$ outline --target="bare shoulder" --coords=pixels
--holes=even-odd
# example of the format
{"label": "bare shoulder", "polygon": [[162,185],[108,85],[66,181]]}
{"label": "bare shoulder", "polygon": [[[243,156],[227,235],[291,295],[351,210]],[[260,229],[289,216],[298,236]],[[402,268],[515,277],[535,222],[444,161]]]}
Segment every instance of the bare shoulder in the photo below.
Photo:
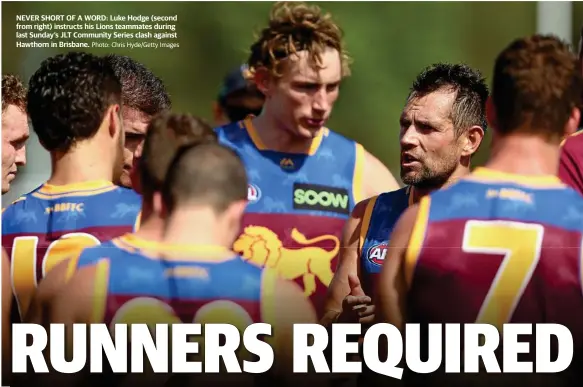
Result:
{"label": "bare shoulder", "polygon": [[364,153],[365,170],[364,175],[364,191],[365,197],[370,197],[385,192],[393,191],[401,188],[394,176],[386,166],[376,157],[367,150],[365,148]]}

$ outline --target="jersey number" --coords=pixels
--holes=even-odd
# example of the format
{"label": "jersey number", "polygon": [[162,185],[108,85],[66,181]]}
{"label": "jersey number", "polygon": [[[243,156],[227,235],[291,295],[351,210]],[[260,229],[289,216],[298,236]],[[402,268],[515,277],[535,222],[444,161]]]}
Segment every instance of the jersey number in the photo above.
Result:
{"label": "jersey number", "polygon": [[[11,263],[11,271],[13,290],[16,300],[21,318],[23,319],[29,307],[34,292],[37,286],[37,259],[38,237],[17,237],[13,240]],[[92,235],[85,233],[70,233],[62,236],[50,244],[42,258],[41,265],[42,271],[41,278],[44,278],[48,272],[60,262],[75,255],[84,248],[99,245],[100,241]]]}
{"label": "jersey number", "polygon": [[502,325],[509,322],[520,299],[533,274],[539,260],[544,232],[544,228],[540,225],[506,221],[483,221],[471,220],[466,223],[464,232],[463,251],[470,253],[492,254],[504,256],[495,277],[481,306],[476,322],[490,324],[502,330]]}
{"label": "jersey number", "polygon": [[[109,327],[114,334],[114,324],[147,324],[152,334],[155,334],[155,324],[178,324],[182,322],[176,314],[171,306],[157,299],[148,297],[139,297],[125,303],[116,313]],[[226,324],[233,325],[242,334],[247,327],[253,323],[253,319],[243,307],[232,301],[219,300],[207,303],[199,309],[194,316],[192,322],[196,324]],[[188,357],[190,361],[205,361],[200,357],[204,357],[204,335],[202,335],[190,340],[199,343],[199,348],[198,353]],[[250,353],[246,351],[244,345],[240,345],[239,349],[235,353],[239,359],[249,360]]]}

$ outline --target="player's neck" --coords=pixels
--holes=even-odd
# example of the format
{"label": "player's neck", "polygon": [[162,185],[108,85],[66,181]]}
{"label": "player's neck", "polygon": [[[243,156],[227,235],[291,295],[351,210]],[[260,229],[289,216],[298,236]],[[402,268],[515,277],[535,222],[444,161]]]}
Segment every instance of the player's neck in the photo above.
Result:
{"label": "player's neck", "polygon": [[178,245],[219,246],[230,250],[231,246],[226,237],[225,231],[218,222],[215,213],[210,209],[198,208],[186,208],[175,211],[170,217],[167,222],[162,239],[163,243]]}
{"label": "player's neck", "polygon": [[429,194],[434,191],[445,188],[453,184],[471,172],[469,166],[459,165],[449,177],[445,183],[435,187],[413,187],[412,193],[412,202],[415,203],[420,202],[421,198]]}
{"label": "player's neck", "polygon": [[58,152],[52,152],[51,156],[52,174],[46,183],[54,185],[65,185],[98,180],[113,181],[113,170],[112,165],[104,160],[103,150],[88,141],[77,144],[66,153]]}
{"label": "player's neck", "polygon": [[550,144],[538,136],[530,136],[523,134],[518,134],[501,137],[496,139],[493,144],[490,157],[485,167],[506,173],[524,175],[556,175],[558,171],[560,149],[557,144]]}
{"label": "player's neck", "polygon": [[286,129],[282,123],[274,117],[264,111],[258,116],[253,119],[253,125],[257,134],[267,149],[279,152],[292,153],[306,153],[311,147],[313,139],[296,136]]}

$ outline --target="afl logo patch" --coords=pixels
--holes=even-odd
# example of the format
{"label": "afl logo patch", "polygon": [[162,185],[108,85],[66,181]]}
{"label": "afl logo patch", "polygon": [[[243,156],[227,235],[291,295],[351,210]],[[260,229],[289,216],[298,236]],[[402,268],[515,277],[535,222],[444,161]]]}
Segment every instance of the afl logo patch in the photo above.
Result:
{"label": "afl logo patch", "polygon": [[374,264],[377,265],[381,266],[383,263],[385,259],[387,251],[388,244],[386,243],[382,243],[373,246],[368,249],[367,255],[367,259]]}
{"label": "afl logo patch", "polygon": [[259,200],[261,196],[261,193],[260,189],[256,186],[252,184],[248,184],[248,201],[251,202],[255,202]]}

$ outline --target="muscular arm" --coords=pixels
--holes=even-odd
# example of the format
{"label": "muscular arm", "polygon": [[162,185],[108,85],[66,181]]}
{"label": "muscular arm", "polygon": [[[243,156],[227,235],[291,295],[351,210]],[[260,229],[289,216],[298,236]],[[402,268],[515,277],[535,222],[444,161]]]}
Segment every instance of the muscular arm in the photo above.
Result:
{"label": "muscular arm", "polygon": [[403,214],[397,223],[391,235],[386,258],[382,268],[378,284],[378,296],[376,300],[377,314],[377,321],[393,324],[403,332],[406,321],[406,299],[408,287],[405,276],[405,259],[409,242],[417,216],[418,210],[418,204],[408,208]]}
{"label": "muscular arm", "polygon": [[393,175],[383,163],[365,149],[364,161],[363,184],[363,198],[369,198],[382,193],[396,190],[401,187]]}
{"label": "muscular arm", "polygon": [[[68,279],[69,267],[69,261],[63,261],[53,269],[41,283],[35,296],[30,310],[26,317],[27,322],[42,324],[49,333],[49,324],[58,323],[65,324],[65,353],[67,358],[72,358],[73,348],[73,337],[72,324],[77,323],[91,323],[92,301],[92,296],[95,273],[95,266],[89,266],[82,268]],[[49,335],[49,343],[45,350],[46,361],[49,366],[49,374],[35,374],[34,378],[39,380],[30,380],[31,385],[57,385],[65,387],[84,385],[84,373],[68,374],[61,374],[51,369],[49,360],[50,346],[50,332]]]}
{"label": "muscular arm", "polygon": [[321,324],[328,327],[337,319],[342,309],[342,301],[350,292],[350,288],[348,280],[349,274],[356,274],[360,277],[358,261],[358,257],[360,250],[360,237],[361,227],[365,211],[370,199],[366,199],[355,206],[350,217],[345,224],[342,239],[342,247],[339,256],[338,264],[333,278],[329,286],[327,296],[324,307],[324,316],[322,317]]}

